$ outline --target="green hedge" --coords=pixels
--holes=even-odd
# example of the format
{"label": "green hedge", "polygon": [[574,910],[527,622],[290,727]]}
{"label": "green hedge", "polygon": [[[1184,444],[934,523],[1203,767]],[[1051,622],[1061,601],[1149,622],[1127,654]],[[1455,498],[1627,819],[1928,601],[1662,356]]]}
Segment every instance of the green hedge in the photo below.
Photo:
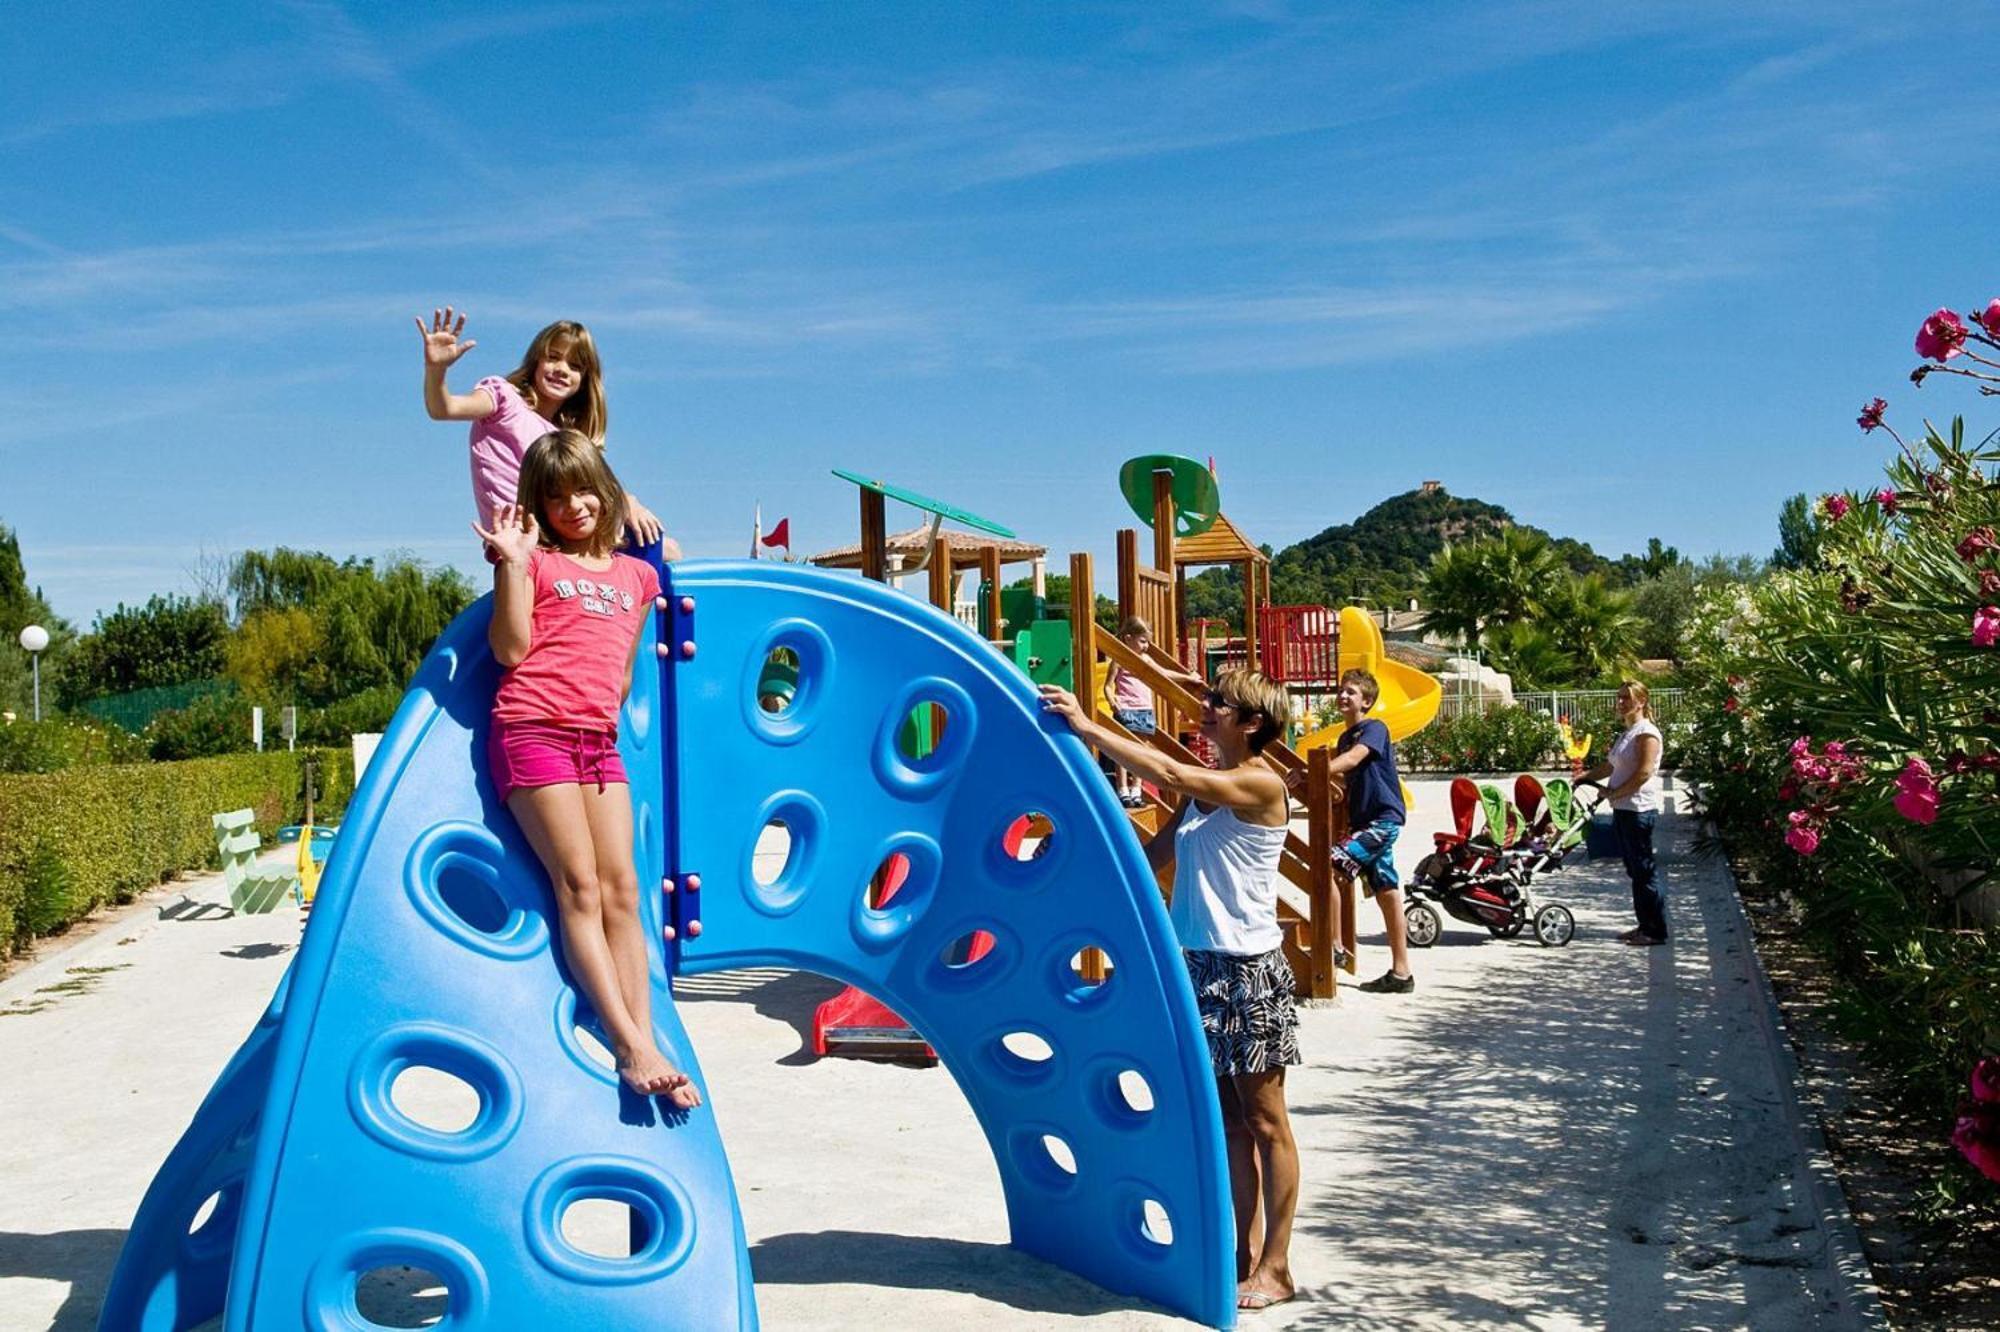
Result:
{"label": "green hedge", "polygon": [[258,828],[267,838],[282,824],[298,821],[303,812],[302,768],[308,753],[318,758],[320,797],[315,817],[331,820],[344,807],[353,786],[351,750],[332,750],[235,755],[178,762],[79,767],[56,773],[0,776],[0,951],[13,952],[35,936],[61,929],[106,903],[123,903],[175,873],[217,864],[212,814],[247,807],[256,812]]}

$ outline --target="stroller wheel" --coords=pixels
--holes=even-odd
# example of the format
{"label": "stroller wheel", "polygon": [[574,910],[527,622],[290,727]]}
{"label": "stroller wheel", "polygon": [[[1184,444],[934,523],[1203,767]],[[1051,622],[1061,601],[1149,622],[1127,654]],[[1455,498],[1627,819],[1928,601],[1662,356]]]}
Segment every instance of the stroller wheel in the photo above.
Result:
{"label": "stroller wheel", "polygon": [[1573,937],[1575,926],[1573,915],[1567,908],[1557,904],[1550,904],[1541,908],[1534,917],[1534,926],[1537,939],[1546,946],[1565,946]]}
{"label": "stroller wheel", "polygon": [[1441,934],[1442,922],[1437,912],[1426,903],[1416,902],[1408,906],[1405,913],[1406,935],[1409,945],[1420,948],[1427,948],[1433,945]]}
{"label": "stroller wheel", "polygon": [[1500,926],[1489,926],[1489,930],[1494,937],[1504,939],[1511,939],[1517,937],[1525,927],[1526,921],[1517,919]]}

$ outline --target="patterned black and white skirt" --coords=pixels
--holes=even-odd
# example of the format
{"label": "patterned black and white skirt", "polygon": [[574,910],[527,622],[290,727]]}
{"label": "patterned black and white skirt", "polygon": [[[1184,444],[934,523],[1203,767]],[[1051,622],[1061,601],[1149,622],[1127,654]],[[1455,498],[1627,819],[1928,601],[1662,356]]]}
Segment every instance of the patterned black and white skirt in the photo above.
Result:
{"label": "patterned black and white skirt", "polygon": [[1212,1062],[1218,1076],[1264,1072],[1302,1062],[1298,1050],[1294,974],[1280,949],[1255,957],[1198,950],[1183,950]]}

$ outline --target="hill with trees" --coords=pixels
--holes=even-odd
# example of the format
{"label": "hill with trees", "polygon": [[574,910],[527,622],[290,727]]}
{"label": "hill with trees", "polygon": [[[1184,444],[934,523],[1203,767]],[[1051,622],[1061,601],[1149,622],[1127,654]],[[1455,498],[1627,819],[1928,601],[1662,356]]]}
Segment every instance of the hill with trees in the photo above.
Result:
{"label": "hill with trees", "polygon": [[[1614,561],[1597,554],[1588,544],[1518,523],[1506,508],[1475,498],[1454,496],[1440,486],[1414,490],[1383,500],[1350,523],[1333,526],[1273,554],[1272,595],[1274,603],[1397,607],[1420,595],[1433,559],[1448,545],[1467,544],[1514,528],[1546,539],[1557,560],[1579,575],[1599,574],[1620,585],[1637,579],[1622,576],[1624,563],[1643,564],[1643,556]],[[1189,580],[1189,614],[1234,619],[1240,618],[1241,580],[1233,569],[1213,569]]]}

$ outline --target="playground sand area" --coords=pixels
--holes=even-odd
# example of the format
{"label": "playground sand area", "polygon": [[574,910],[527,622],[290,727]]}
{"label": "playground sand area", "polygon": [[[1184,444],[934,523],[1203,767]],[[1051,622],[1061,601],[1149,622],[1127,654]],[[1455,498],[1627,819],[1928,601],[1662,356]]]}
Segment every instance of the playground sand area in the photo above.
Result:
{"label": "playground sand area", "polygon": [[[1566,949],[1498,939],[1452,921],[1437,947],[1416,954],[1416,994],[1374,997],[1351,987],[1387,965],[1375,908],[1362,905],[1362,974],[1343,980],[1340,1002],[1302,1012],[1303,1065],[1288,1080],[1304,1180],[1292,1256],[1301,1299],[1242,1319],[1242,1327],[1845,1328],[1884,1326],[1849,1215],[1818,1134],[1798,1111],[1792,1065],[1726,867],[1692,854],[1693,821],[1669,813],[1659,831],[1677,938],[1670,948],[1624,948],[1630,893],[1616,861],[1584,863],[1545,880],[1545,896],[1575,910],[1579,933]],[[997,1172],[965,1101],[945,1069],[811,1057],[811,1013],[838,986],[805,973],[753,970],[692,978],[678,987],[683,1016],[702,1061],[740,1196],[767,1329],[1190,1327],[1183,1321],[1011,1250]],[[168,885],[72,945],[55,944],[0,986],[0,1329],[88,1330],[143,1189],[270,995],[299,940],[295,909],[242,918],[228,912],[218,875]],[[1423,782],[1399,859],[1406,870],[1447,819],[1443,783]],[[416,1283],[376,1293],[378,1317],[406,1327],[444,1312],[440,1293]]]}

